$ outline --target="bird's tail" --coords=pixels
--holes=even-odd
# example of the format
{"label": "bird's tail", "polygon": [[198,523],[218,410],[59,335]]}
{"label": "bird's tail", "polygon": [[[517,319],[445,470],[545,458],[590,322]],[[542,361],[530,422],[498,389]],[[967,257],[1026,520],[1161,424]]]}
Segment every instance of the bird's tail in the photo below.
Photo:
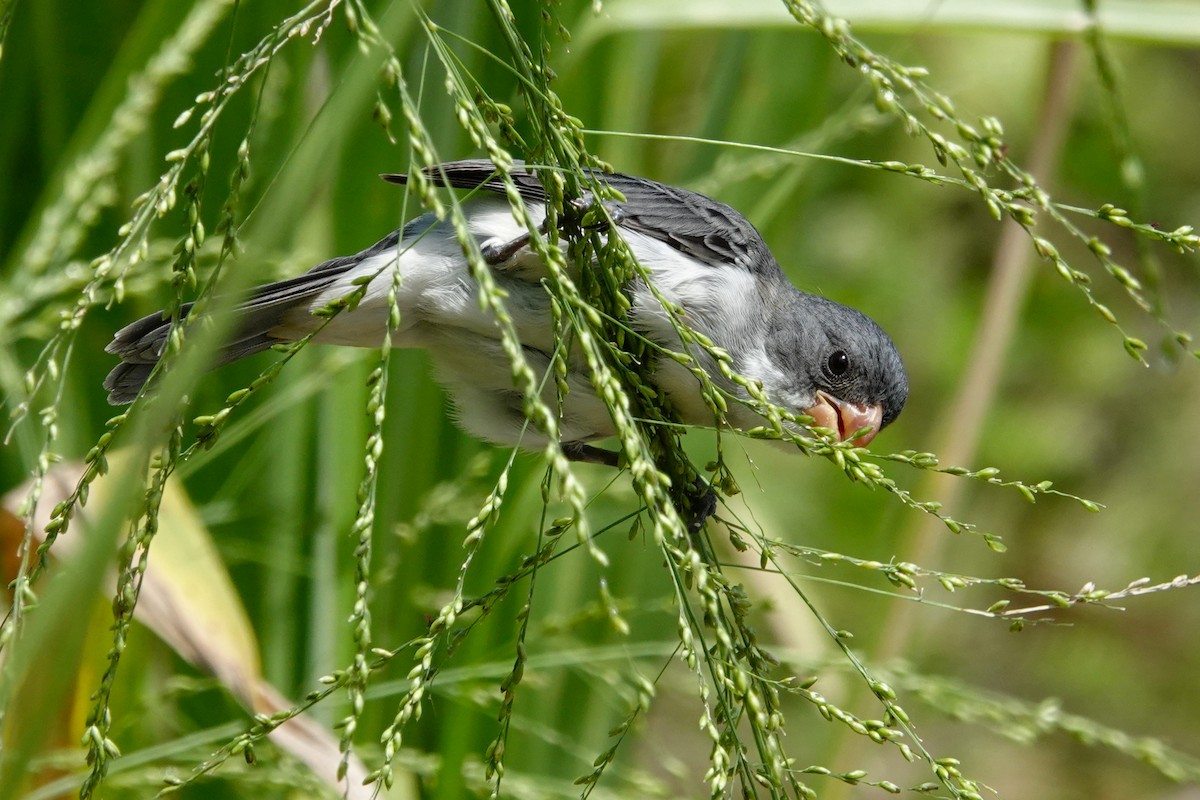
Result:
{"label": "bird's tail", "polygon": [[[295,325],[283,326],[283,331],[293,331],[290,335],[279,330],[289,312],[309,304],[314,298],[333,284],[365,254],[327,261],[302,276],[258,287],[248,301],[232,311],[237,320],[230,340],[224,344],[212,366],[218,367],[257,353],[294,338]],[[161,310],[136,321],[117,332],[105,350],[121,358],[121,363],[111,370],[104,382],[110,404],[119,405],[132,402],[146,383],[165,349],[171,325]],[[192,303],[181,307],[181,317],[190,313]],[[315,316],[311,322],[314,329],[320,322]]]}

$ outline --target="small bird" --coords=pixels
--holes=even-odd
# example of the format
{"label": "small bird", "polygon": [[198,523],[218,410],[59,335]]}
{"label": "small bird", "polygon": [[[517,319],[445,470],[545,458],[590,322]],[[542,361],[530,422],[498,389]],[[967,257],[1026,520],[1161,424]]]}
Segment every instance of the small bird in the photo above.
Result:
{"label": "small bird", "polygon": [[[862,447],[898,416],[907,399],[908,383],[902,360],[889,336],[864,313],[792,286],[756,229],[734,209],[700,194],[631,175],[594,173],[624,198],[604,202],[609,221],[647,272],[657,292],[684,312],[675,320],[645,281],[636,278],[628,287],[631,328],[663,348],[683,352],[675,321],[703,334],[731,356],[734,371],[761,384],[769,400],[845,438],[869,428],[853,441]],[[358,254],[325,261],[301,276],[258,287],[236,311],[234,333],[216,359],[219,366],[316,332],[313,342],[378,348],[386,330],[394,269],[401,275],[395,302],[401,315],[391,337],[394,346],[426,348],[454,400],[460,425],[473,435],[495,443],[535,448],[545,445],[545,437],[527,423],[494,315],[480,308],[475,281],[451,223],[427,212]],[[529,245],[530,233],[513,216],[501,177],[490,160],[465,160],[428,167],[422,174],[435,185],[474,190],[463,206],[469,229],[493,275],[530,365],[541,374],[549,368],[555,347],[550,298],[541,281],[548,270]],[[564,449],[573,457],[614,464],[617,456],[587,444],[616,433],[607,405],[595,394],[582,356],[571,355],[559,430]],[[120,330],[105,350],[122,358],[103,383],[113,405],[133,401],[165,349],[171,322],[158,311]],[[654,386],[665,395],[680,422],[707,427],[719,422],[704,401],[695,375],[673,358],[660,358],[652,370]],[[534,219],[545,219],[546,194],[534,171],[518,161],[509,173]],[[762,424],[762,417],[741,404],[731,402],[724,423],[743,430]],[[370,281],[359,303],[331,317],[314,314],[361,286]],[[746,391],[722,378],[709,356],[697,354],[716,386],[744,398]],[[547,381],[547,399],[554,408],[554,381]],[[408,175],[380,176],[403,185]],[[592,202],[586,197],[573,206],[579,211]]]}

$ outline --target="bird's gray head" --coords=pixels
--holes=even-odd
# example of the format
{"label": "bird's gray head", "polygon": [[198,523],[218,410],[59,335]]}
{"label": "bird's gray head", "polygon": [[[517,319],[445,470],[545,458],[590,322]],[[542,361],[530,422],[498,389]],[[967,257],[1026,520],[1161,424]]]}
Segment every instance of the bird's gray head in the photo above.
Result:
{"label": "bird's gray head", "polygon": [[842,440],[861,428],[870,427],[873,431],[855,439],[855,444],[864,445],[899,415],[907,399],[908,381],[904,365],[890,337],[870,318],[858,311],[818,296],[794,291],[776,308],[769,325],[766,357],[781,370],[775,380],[766,382],[769,395],[791,408],[814,418],[817,424],[837,432]]}

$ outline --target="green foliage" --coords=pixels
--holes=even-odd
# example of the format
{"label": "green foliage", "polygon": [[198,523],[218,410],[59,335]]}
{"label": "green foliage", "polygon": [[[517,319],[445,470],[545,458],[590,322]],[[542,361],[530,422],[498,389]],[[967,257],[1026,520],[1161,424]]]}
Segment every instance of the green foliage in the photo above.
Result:
{"label": "green foliage", "polygon": [[[945,796],[1125,797],[1198,780],[1194,695],[1177,691],[1200,666],[1192,641],[1197,560],[1190,486],[1196,485],[1195,248],[1199,160],[1187,134],[1200,124],[1186,52],[1161,47],[1198,38],[1171,3],[1047,3],[1031,25],[1026,4],[965,3],[947,20],[918,3],[836,3],[835,12],[882,27],[869,44],[814,4],[642,3],[314,3],[158,2],[79,11],[62,0],[0,4],[0,91],[7,117],[0,148],[14,190],[0,197],[0,375],[12,421],[0,473],[15,486],[12,602],[2,630],[0,793],[264,797],[329,792],[331,776],[388,796],[845,796],[854,787]],[[483,152],[504,176],[515,156],[544,165],[554,214],[584,189],[606,196],[590,168],[605,165],[710,192],[748,213],[796,283],[869,311],[900,343],[914,384],[909,410],[869,451],[837,442],[773,405],[715,344],[681,326],[686,353],[662,352],[627,326],[621,286],[643,272],[618,238],[539,232],[510,184],[509,199],[548,268],[557,346],[545,375],[528,364],[499,289],[464,226],[459,197],[416,179],[404,194],[372,177]],[[383,330],[376,353],[327,353],[302,343],[208,374],[236,292],[371,243],[421,209],[452,219],[526,400],[526,419],[551,442],[536,453],[499,452],[459,435],[420,353],[393,352]],[[247,651],[190,627],[210,598],[172,592],[153,570],[187,569],[155,541],[185,519],[173,491],[190,495],[228,567],[260,641]],[[103,403],[104,341],[124,322],[160,306],[176,321],[157,390],[115,416]],[[571,463],[557,443],[557,408],[574,358],[614,415],[622,472]],[[754,431],[689,431],[672,422],[645,373],[661,357],[693,369],[717,421],[733,402],[751,406],[766,422]],[[321,728],[338,762],[322,778],[293,767],[282,735],[299,716]],[[707,490],[722,500],[716,519],[696,533],[686,525]],[[1078,42],[1053,44],[1065,13],[1088,23]],[[365,283],[321,312],[331,318],[360,300]],[[602,267],[573,280],[567,258]],[[712,384],[716,372],[745,390],[737,397]],[[173,623],[154,614],[173,602],[185,610]],[[271,686],[300,703],[267,704]],[[81,613],[97,597],[105,623]]]}

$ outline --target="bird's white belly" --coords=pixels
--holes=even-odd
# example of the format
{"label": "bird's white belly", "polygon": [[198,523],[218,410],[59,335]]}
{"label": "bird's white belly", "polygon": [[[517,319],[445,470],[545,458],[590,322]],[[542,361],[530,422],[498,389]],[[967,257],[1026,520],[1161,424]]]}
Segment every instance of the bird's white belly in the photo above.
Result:
{"label": "bird's white belly", "polygon": [[[314,338],[319,343],[373,347],[381,343],[389,313],[389,296],[398,269],[395,303],[400,321],[392,336],[395,346],[427,348],[441,378],[452,393],[463,427],[489,441],[539,446],[545,438],[525,423],[522,395],[516,390],[509,356],[502,347],[500,328],[493,311],[481,305],[478,287],[450,224],[427,214],[406,226],[406,235],[400,245],[364,260],[315,298],[303,313],[311,330],[312,312],[350,293],[368,276],[370,283],[356,308],[337,314]],[[664,299],[684,310],[678,321],[710,336],[715,330],[742,332],[748,322],[733,316],[747,308],[759,308],[752,274],[739,266],[712,266],[694,262],[665,243],[626,229],[621,232]],[[555,346],[549,297],[539,281],[546,270],[527,248],[491,272],[529,365],[544,382],[542,397],[553,409],[557,402],[554,379],[546,376]],[[561,409],[560,434],[564,441],[582,441],[606,437],[614,432],[609,412],[592,387],[582,355],[572,353],[567,392]],[[712,426],[713,414],[702,401],[695,376],[670,359],[661,361],[654,378],[659,389],[668,394],[682,421]],[[646,284],[639,282],[633,287],[631,321],[636,329],[663,348],[683,349],[670,315]],[[468,216],[471,231],[478,241],[511,241],[525,232],[503,198],[481,198],[471,203]],[[706,367],[712,363],[698,353]],[[537,219],[542,208],[533,207]]]}

